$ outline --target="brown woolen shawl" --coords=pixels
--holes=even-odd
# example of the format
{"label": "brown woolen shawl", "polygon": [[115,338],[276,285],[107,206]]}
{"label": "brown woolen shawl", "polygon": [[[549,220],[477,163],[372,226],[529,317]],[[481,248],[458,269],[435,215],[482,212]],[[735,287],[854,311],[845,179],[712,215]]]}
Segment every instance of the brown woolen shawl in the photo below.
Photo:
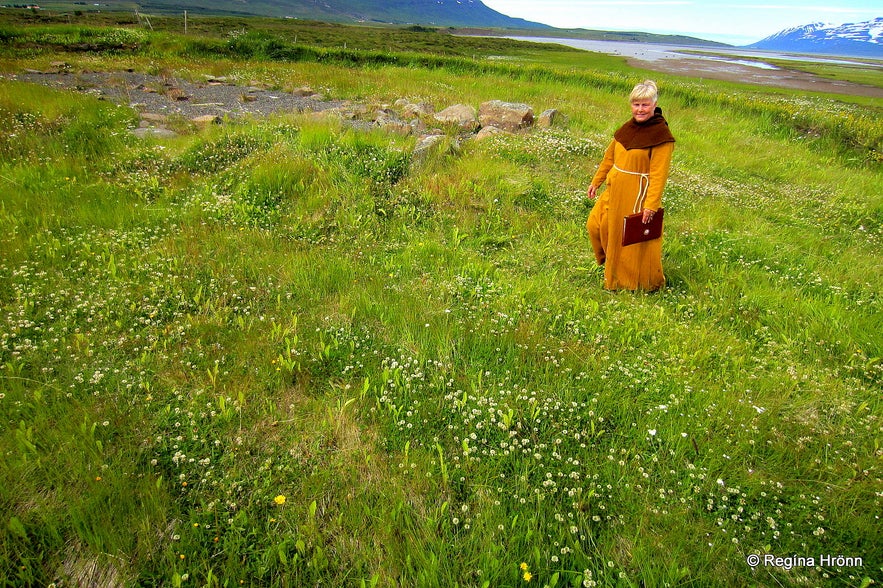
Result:
{"label": "brown woolen shawl", "polygon": [[668,124],[662,114],[662,108],[656,107],[654,115],[643,123],[638,123],[633,118],[621,126],[614,134],[614,138],[628,150],[649,148],[668,142],[676,142],[669,129]]}

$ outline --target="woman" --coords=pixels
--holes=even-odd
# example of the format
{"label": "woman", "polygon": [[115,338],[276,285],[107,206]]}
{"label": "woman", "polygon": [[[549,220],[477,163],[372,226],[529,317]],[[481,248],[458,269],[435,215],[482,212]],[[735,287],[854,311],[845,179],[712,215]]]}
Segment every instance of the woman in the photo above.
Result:
{"label": "woman", "polygon": [[662,238],[622,247],[623,220],[625,216],[643,211],[642,222],[648,223],[661,206],[663,189],[667,180],[675,141],[657,104],[658,96],[657,86],[653,81],[647,80],[635,86],[630,95],[632,118],[617,130],[587,191],[590,199],[595,199],[599,187],[606,181],[608,187],[598,198],[588,218],[587,227],[598,264],[605,265],[605,289],[657,290],[666,284],[661,261]]}

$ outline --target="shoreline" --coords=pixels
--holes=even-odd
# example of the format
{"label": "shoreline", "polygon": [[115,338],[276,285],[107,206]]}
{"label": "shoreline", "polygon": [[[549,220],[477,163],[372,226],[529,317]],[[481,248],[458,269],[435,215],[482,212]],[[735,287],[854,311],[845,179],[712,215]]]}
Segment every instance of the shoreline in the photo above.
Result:
{"label": "shoreline", "polygon": [[[762,58],[779,60],[810,61],[821,63],[854,64],[880,68],[883,74],[883,61],[878,64],[830,56],[808,57],[734,48],[709,47],[706,55],[701,47],[615,41],[592,41],[588,40],[517,36],[510,39],[542,43],[555,43],[582,50],[623,57],[630,66],[668,74],[705,79],[742,83],[831,94],[839,94],[883,99],[883,88],[850,82],[837,81],[794,69],[785,68],[764,62]],[[762,60],[748,60],[744,57],[760,58]]]}

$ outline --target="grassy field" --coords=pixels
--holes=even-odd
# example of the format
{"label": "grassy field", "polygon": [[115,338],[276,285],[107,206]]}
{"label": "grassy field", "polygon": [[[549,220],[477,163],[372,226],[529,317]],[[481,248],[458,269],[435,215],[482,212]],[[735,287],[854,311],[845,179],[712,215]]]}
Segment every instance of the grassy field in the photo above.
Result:
{"label": "grassy field", "polygon": [[294,115],[233,121],[162,141],[135,138],[136,113],[85,94],[56,91],[5,79],[0,88],[0,586],[60,586],[866,586],[883,581],[881,451],[883,179],[883,104],[658,75],[664,108],[678,142],[666,196],[665,289],[655,294],[605,292],[585,232],[586,186],[614,129],[628,117],[627,90],[648,75],[610,57],[501,40],[446,38],[434,52],[435,32],[397,31],[394,39],[343,26],[335,44],[308,42],[308,33],[242,29],[242,22],[216,19],[214,32],[188,35],[127,25],[7,24],[0,26],[0,72],[13,73],[65,61],[72,70],[134,70],[198,79],[205,73],[278,88],[310,85],[329,97],[379,105],[403,98],[445,106],[499,99],[560,110],[558,125],[478,142],[455,134],[420,158],[412,156],[417,137],[351,129],[341,121]]}

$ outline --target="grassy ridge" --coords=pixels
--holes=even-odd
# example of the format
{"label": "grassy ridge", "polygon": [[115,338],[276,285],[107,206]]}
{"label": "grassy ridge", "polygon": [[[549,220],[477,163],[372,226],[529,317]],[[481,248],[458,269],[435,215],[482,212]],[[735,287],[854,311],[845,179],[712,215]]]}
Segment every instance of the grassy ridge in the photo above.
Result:
{"label": "grassy ridge", "polygon": [[[131,111],[92,99],[6,81],[1,84],[0,335],[2,386],[0,577],[8,585],[51,583],[494,586],[542,585],[863,585],[881,578],[880,498],[881,278],[876,268],[883,230],[875,107],[662,78],[663,103],[679,142],[667,194],[666,290],[654,296],[604,292],[583,232],[586,185],[612,130],[625,115],[623,90],[645,75],[605,61],[571,61],[561,52],[510,64],[405,53],[385,56],[340,49],[324,59],[295,59],[266,53],[297,46],[257,35],[223,42],[204,40],[202,52],[160,51],[63,55],[74,67],[155,68],[195,77],[205,72],[280,86],[308,83],[335,96],[388,103],[401,96],[446,104],[502,98],[558,107],[568,120],[556,129],[455,146],[453,138],[419,161],[410,156],[415,140],[294,117],[237,122],[162,143],[135,140]],[[745,558],[751,553],[815,557],[814,566],[749,568]],[[17,45],[5,53],[4,69],[38,66],[56,53],[23,58]],[[820,563],[823,554],[863,559],[831,564]]]}

